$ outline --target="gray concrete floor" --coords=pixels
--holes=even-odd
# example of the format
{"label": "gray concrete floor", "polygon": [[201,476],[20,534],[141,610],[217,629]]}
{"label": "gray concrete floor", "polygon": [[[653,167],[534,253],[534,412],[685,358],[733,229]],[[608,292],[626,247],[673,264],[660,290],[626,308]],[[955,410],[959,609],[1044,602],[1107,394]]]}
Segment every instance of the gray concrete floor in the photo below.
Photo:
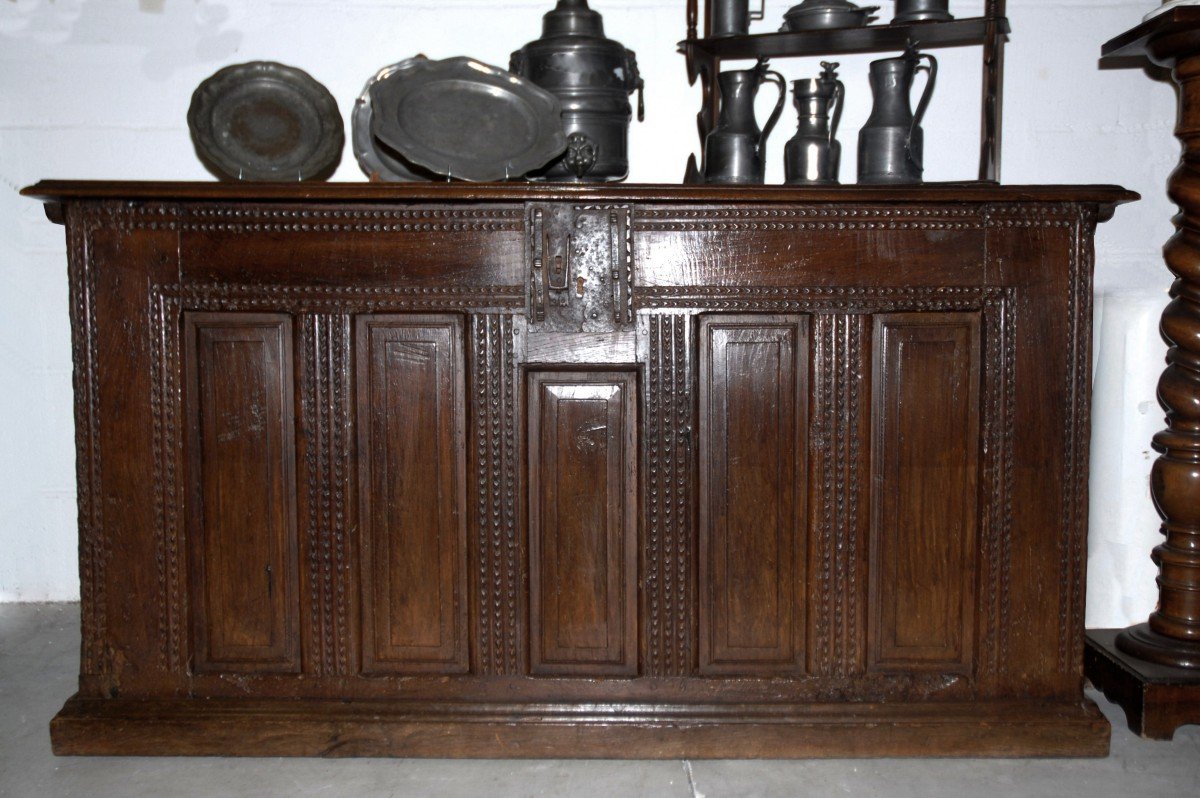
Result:
{"label": "gray concrete floor", "polygon": [[79,643],[77,604],[0,604],[0,796],[19,798],[167,796],[240,796],[302,798],[309,796],[460,797],[555,796],[621,798],[636,796],[698,797],[835,796],[973,797],[1076,796],[1103,798],[1122,796],[1200,796],[1200,726],[1184,727],[1172,742],[1146,742],[1128,732],[1121,710],[1093,694],[1114,726],[1112,752],[1105,760],[848,760],[826,761],[605,761],[351,760],[177,758],[55,758],[50,751],[47,722],[75,689]]}

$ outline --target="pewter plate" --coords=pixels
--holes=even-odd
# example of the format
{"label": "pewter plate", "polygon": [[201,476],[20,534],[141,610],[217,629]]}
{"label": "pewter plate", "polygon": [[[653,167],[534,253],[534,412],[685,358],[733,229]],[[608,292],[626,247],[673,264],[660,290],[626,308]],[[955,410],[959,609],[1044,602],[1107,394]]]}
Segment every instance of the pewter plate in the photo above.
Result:
{"label": "pewter plate", "polygon": [[193,94],[187,119],[197,153],[206,166],[220,177],[236,180],[269,181],[294,181],[328,177],[337,166],[344,144],[343,123],[335,101],[327,89],[304,71],[280,63],[260,61],[225,67],[201,83]]}
{"label": "pewter plate", "polygon": [[373,109],[372,134],[409,162],[447,177],[473,181],[494,181],[517,178],[545,165],[565,151],[566,143],[561,120],[561,105],[557,97],[516,75],[469,58],[461,57],[438,61],[420,60],[369,87]]}
{"label": "pewter plate", "polygon": [[370,92],[374,85],[400,71],[407,69],[417,62],[428,60],[419,55],[381,69],[366,83],[355,104],[351,119],[352,125],[352,148],[360,168],[372,181],[395,182],[425,181],[435,179],[436,175],[407,161],[398,153],[374,136],[372,129],[374,112]]}

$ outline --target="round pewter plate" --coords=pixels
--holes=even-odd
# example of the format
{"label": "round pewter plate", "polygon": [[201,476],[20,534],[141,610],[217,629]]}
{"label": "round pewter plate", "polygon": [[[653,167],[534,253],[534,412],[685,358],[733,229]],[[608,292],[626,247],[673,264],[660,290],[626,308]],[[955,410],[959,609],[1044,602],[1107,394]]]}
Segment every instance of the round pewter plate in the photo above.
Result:
{"label": "round pewter plate", "polygon": [[501,69],[464,57],[435,61],[422,59],[376,83],[369,88],[373,108],[372,129],[374,136],[410,162],[444,176],[472,181],[495,181],[518,178],[545,165],[565,151],[566,143],[561,120],[561,104],[555,96],[526,80]]}
{"label": "round pewter plate", "polygon": [[407,69],[417,62],[427,60],[424,56],[419,55],[381,69],[366,83],[355,104],[351,119],[353,152],[361,169],[372,181],[393,182],[427,181],[437,179],[436,175],[410,163],[380,140],[372,133],[373,109],[370,90],[376,83],[389,77],[399,71]]}
{"label": "round pewter plate", "polygon": [[188,123],[197,154],[210,170],[225,179],[261,181],[294,181],[328,177],[337,166],[344,144],[343,123],[335,101],[327,89],[304,71],[280,63],[260,61],[225,67],[206,79],[194,91],[188,114]]}

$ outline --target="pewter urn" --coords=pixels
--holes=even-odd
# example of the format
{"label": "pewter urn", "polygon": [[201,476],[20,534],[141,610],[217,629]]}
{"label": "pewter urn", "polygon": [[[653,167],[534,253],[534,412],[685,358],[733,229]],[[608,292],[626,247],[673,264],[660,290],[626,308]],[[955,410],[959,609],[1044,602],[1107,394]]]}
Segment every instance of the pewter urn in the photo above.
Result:
{"label": "pewter urn", "polygon": [[556,7],[543,17],[543,36],[512,54],[510,71],[533,82],[558,97],[563,105],[562,120],[568,143],[567,153],[548,167],[531,175],[532,179],[591,182],[624,180],[628,173],[628,133],[632,112],[629,96],[635,89],[638,93],[638,120],[644,117],[642,93],[644,83],[638,72],[635,53],[604,35],[601,15],[588,7],[587,0],[559,0]]}

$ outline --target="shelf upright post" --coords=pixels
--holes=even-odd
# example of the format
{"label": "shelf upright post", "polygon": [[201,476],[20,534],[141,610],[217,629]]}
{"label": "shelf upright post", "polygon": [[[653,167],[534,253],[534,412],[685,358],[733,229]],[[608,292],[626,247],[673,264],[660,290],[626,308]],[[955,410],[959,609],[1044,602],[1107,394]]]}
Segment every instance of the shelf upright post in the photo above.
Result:
{"label": "shelf upright post", "polygon": [[987,0],[985,14],[987,20],[984,45],[982,102],[980,180],[999,181],[1001,161],[1004,50],[1006,38],[1001,22],[1006,16],[1006,0]]}
{"label": "shelf upright post", "polygon": [[[685,46],[689,85],[694,85],[697,79],[701,81],[702,103],[701,108],[697,116],[697,126],[701,148],[701,161],[697,168],[694,156],[690,157],[685,182],[691,182],[703,174],[703,150],[705,140],[708,134],[716,125],[719,111],[718,85],[716,77],[721,59],[706,52],[701,54],[694,44],[698,28],[699,16],[699,0],[687,0],[687,11],[688,42]],[[708,37],[710,30],[711,12],[709,0],[704,1],[704,36]]]}

